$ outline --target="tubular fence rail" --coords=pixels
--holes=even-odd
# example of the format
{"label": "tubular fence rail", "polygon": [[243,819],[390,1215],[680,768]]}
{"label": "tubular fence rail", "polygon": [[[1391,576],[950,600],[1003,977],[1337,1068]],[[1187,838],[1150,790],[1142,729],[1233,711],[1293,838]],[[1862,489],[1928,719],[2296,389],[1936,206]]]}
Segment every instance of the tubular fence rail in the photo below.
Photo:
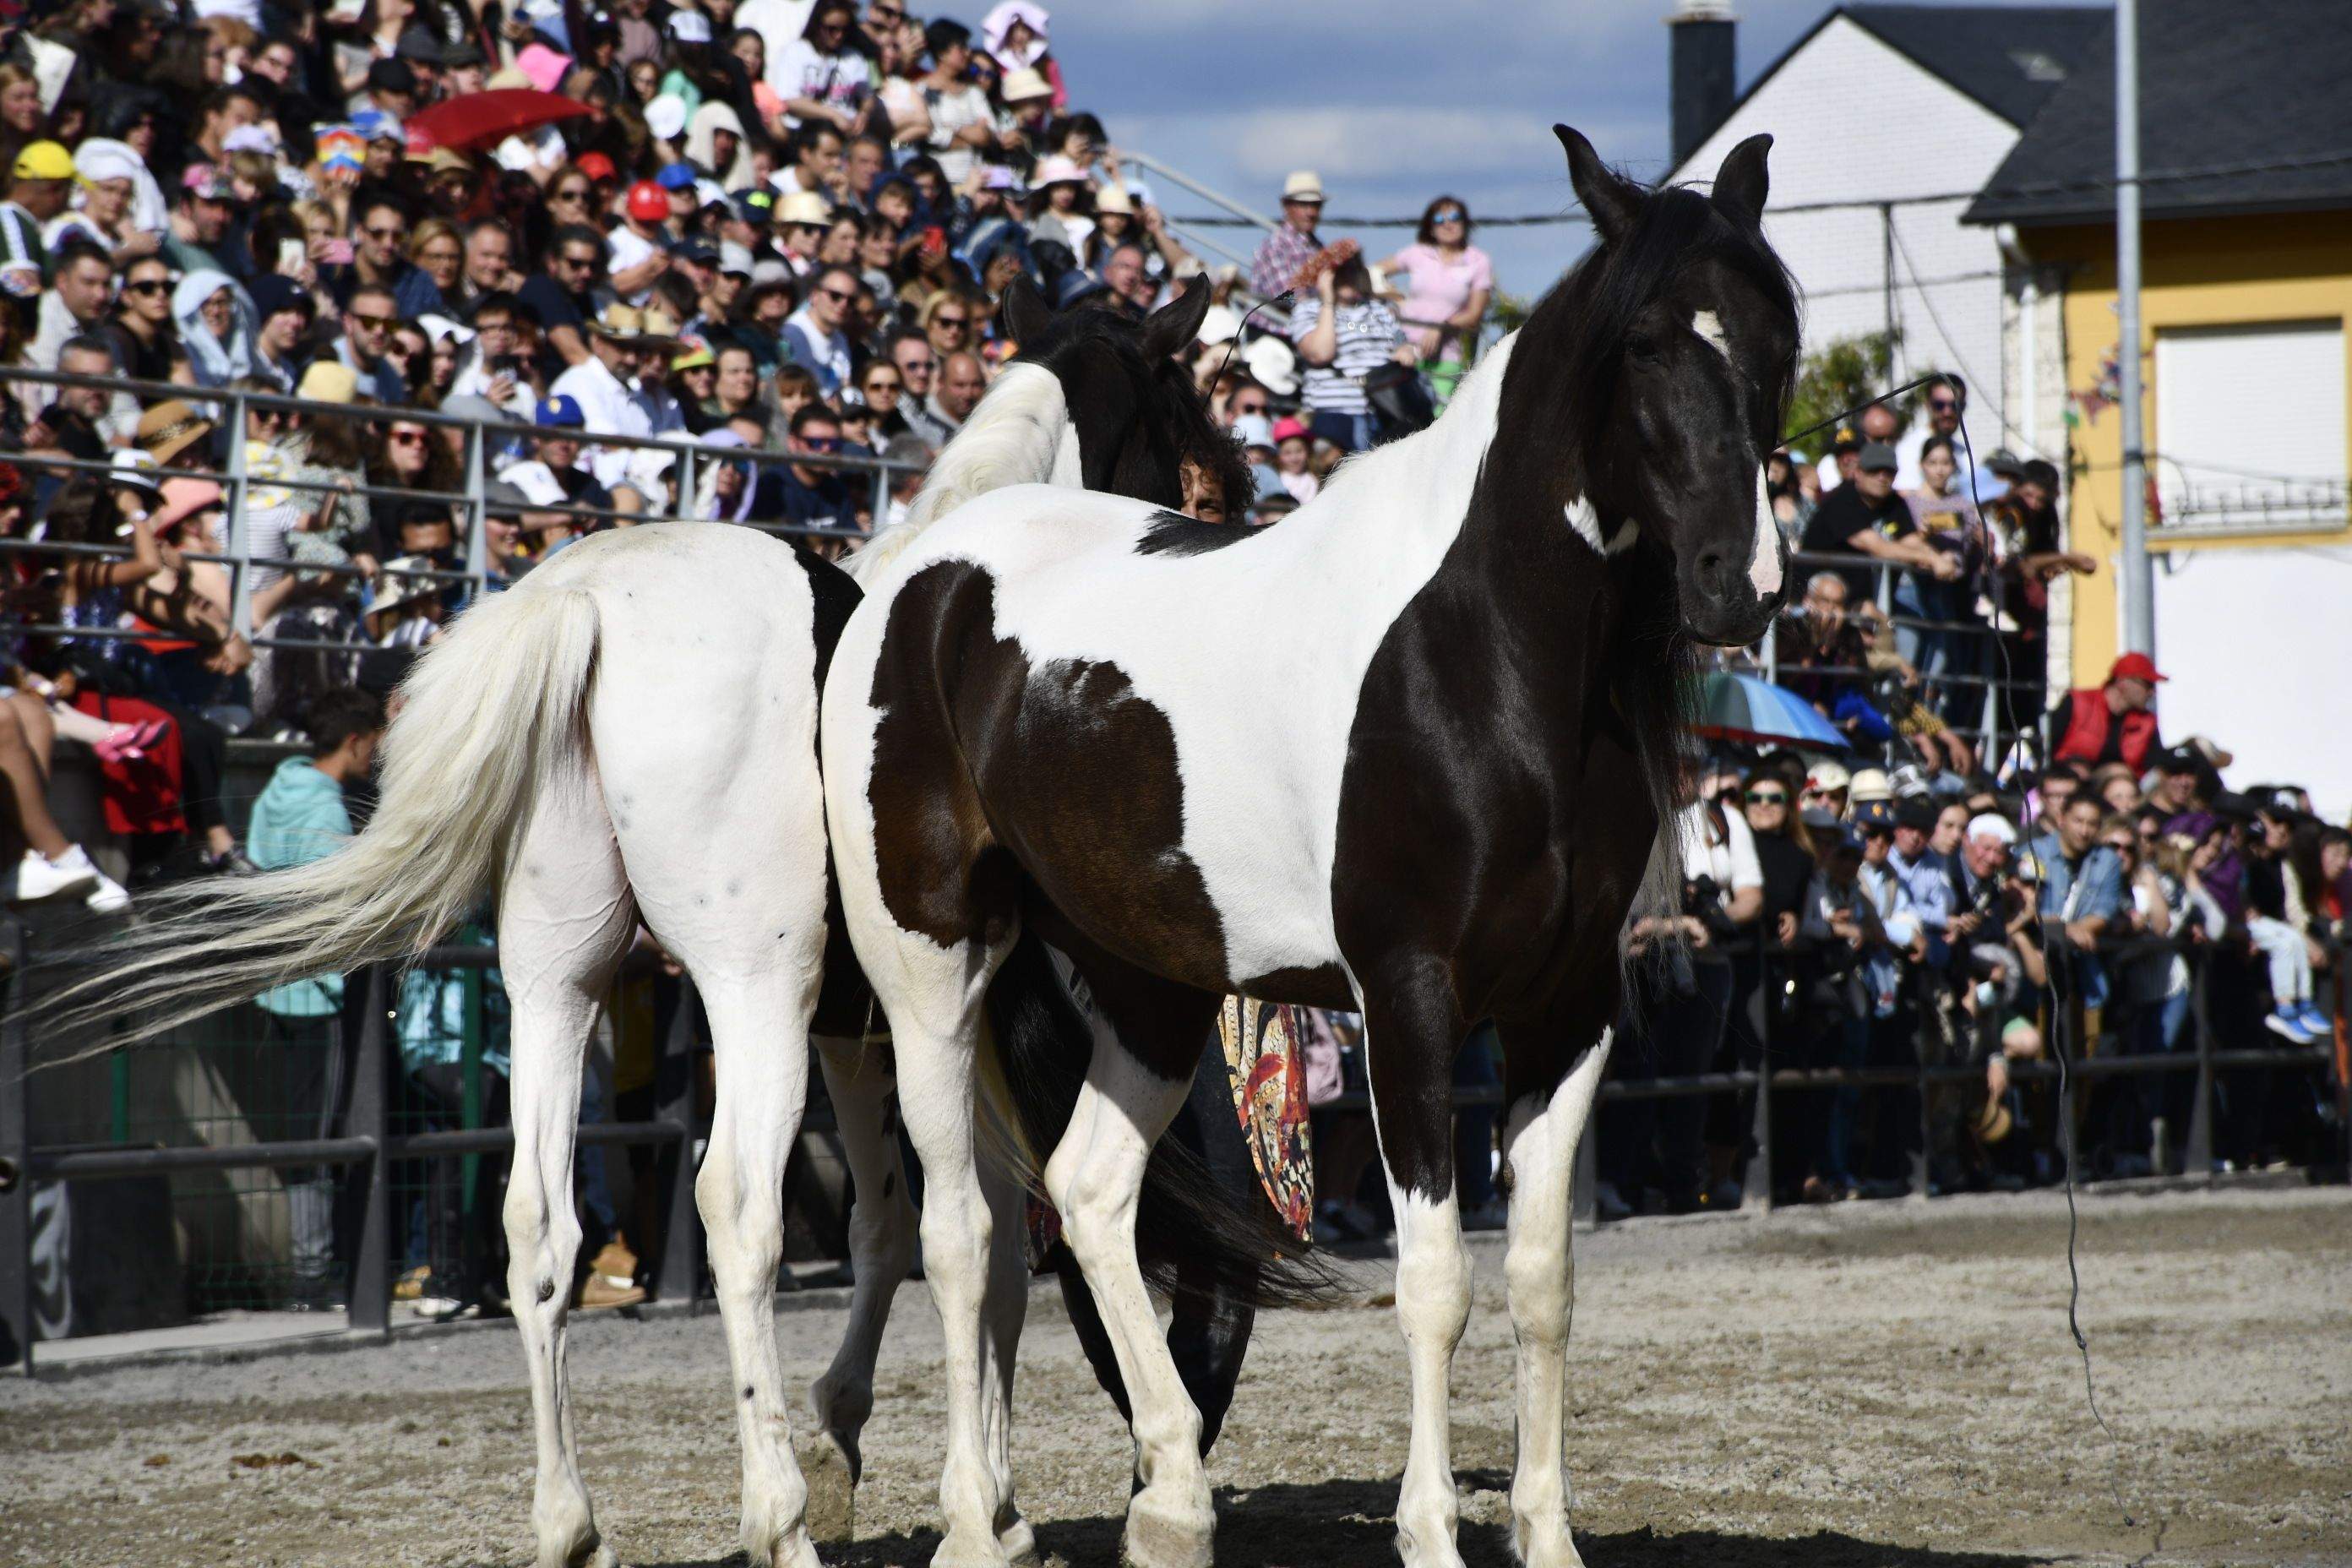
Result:
{"label": "tubular fence rail", "polygon": [[[7,930],[8,994],[0,1029],[0,1363],[33,1371],[36,1331],[32,1205],[37,1183],[111,1181],[195,1172],[334,1165],[357,1167],[357,1218],[347,1289],[347,1325],[352,1331],[388,1333],[392,1301],[394,1163],[513,1151],[511,1125],[402,1132],[394,1127],[401,1053],[392,1027],[393,974],[379,965],[348,974],[345,1019],[356,1023],[341,1044],[351,1070],[336,1137],[169,1146],[152,1142],[108,1146],[36,1144],[29,1121],[30,1072],[37,1071],[24,989],[29,983],[25,930],[12,921]],[[656,1064],[657,1105],[652,1121],[592,1122],[577,1128],[582,1145],[666,1145],[677,1153],[664,1205],[663,1247],[655,1279],[660,1295],[690,1302],[700,1294],[699,1237],[693,1195],[694,1146],[709,1131],[695,1116],[693,1075],[683,1068],[693,1050],[691,992],[672,1010]],[[484,970],[497,963],[494,946],[436,946],[417,960],[420,967]]]}
{"label": "tubular fence rail", "polygon": [[[644,522],[688,516],[697,500],[702,464],[773,465],[782,462],[869,479],[873,517],[886,514],[892,479],[922,470],[879,457],[790,453],[710,444],[679,435],[648,437],[582,430],[559,431],[528,423],[450,415],[429,409],[326,403],[272,394],[60,373],[23,366],[0,366],[0,386],[92,390],[150,404],[172,399],[215,415],[215,433],[226,442],[221,467],[149,467],[141,471],[159,480],[180,478],[219,484],[227,529],[219,553],[183,552],[184,559],[225,565],[231,573],[230,626],[261,647],[316,647],[329,645],[251,637],[254,568],[360,575],[358,568],[254,554],[248,534],[248,500],[256,488],[447,505],[463,512],[467,556],[464,571],[402,574],[466,581],[478,594],[493,576],[486,532],[492,454],[505,444],[552,437],[578,438],[584,447],[650,451],[674,458],[673,505],[665,511],[642,513],[572,504],[530,505],[529,510],[582,521]],[[248,470],[249,415],[258,411],[375,424],[396,420],[461,434],[461,488],[447,491],[376,485],[351,486],[272,475],[257,479]],[[110,463],[46,450],[11,454],[18,467],[37,472],[120,474]],[[134,553],[129,546],[78,545],[27,540],[0,540],[0,552],[127,560]],[[856,531],[745,519],[745,525],[784,537],[858,539]],[[22,625],[20,632],[91,637],[88,627]],[[124,630],[112,635],[149,639],[175,636],[156,630]]]}
{"label": "tubular fence rail", "polygon": [[[391,1123],[398,1047],[389,1026],[390,975],[373,967],[348,978],[357,995],[359,1026],[344,1046],[353,1068],[341,1136],[216,1145],[55,1146],[35,1143],[28,1118],[29,1010],[12,994],[0,1031],[0,1357],[29,1374],[34,1367],[33,1192],[36,1182],[108,1181],[185,1172],[335,1164],[359,1167],[360,1215],[348,1280],[348,1329],[387,1334],[392,1295],[393,1162],[512,1151],[510,1126],[397,1133]],[[1775,1096],[1799,1090],[1908,1090],[1918,1101],[1907,1185],[1913,1197],[1930,1197],[1936,1092],[1958,1093],[1985,1079],[1982,1060],[1948,1064],[1938,1059],[1919,971],[1911,981],[1919,1009],[1914,1063],[1876,1066],[1799,1067],[1780,1064],[1788,1044],[1776,1039],[1775,1008],[1766,1005],[1759,1068],[1666,1077],[1626,1076],[1622,1068],[1601,1089],[1602,1104],[1721,1094],[1753,1094],[1745,1201],[1768,1211],[1774,1204]],[[2221,1072],[2278,1068],[2320,1072],[2333,1082],[2339,1138],[2352,1121],[2345,1064],[2341,966],[2334,987],[2336,1047],[2225,1048],[2211,1016],[2209,952],[2179,939],[2137,938],[2108,945],[2102,953],[2117,961],[2174,953],[2189,958],[2191,1048],[2152,1054],[2086,1054],[2066,1007],[2053,1005],[2052,1027],[2080,1085],[2128,1076],[2194,1074],[2190,1116],[2182,1149],[2183,1173],[2200,1176],[2213,1168],[2217,1084]],[[696,1121],[691,1073],[656,1070],[661,1091],[653,1121],[581,1125],[582,1143],[669,1145],[677,1153],[667,1193],[657,1290],[671,1300],[695,1300],[700,1292],[698,1218],[693,1203],[694,1144],[708,1131]],[[1759,984],[1768,998],[1815,944],[1803,941],[1744,949],[1759,964]],[[656,1068],[679,1068],[693,1049],[691,1005],[673,1010]],[[1578,1218],[1591,1217],[1600,1137],[1583,1139],[1575,1186]],[[439,967],[486,969],[497,961],[494,947],[436,947],[419,962]],[[2060,1068],[2050,1060],[2011,1064],[2012,1085],[2054,1082]],[[23,929],[10,927],[11,993],[27,984]],[[1456,1093],[1456,1108],[1499,1105],[1490,1090]],[[1370,1096],[1358,1089],[1332,1102],[1338,1109],[1370,1110]],[[1631,1066],[1643,1041],[1620,1042],[1618,1062]],[[1998,1026],[1990,1012],[1977,1020],[1982,1037]]]}

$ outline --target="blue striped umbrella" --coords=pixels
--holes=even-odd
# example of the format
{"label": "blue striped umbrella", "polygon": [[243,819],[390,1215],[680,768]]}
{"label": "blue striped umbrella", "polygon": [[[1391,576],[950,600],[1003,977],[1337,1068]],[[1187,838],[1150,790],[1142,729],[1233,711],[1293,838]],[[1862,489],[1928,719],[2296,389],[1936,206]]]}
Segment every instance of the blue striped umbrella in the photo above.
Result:
{"label": "blue striped umbrella", "polygon": [[1843,751],[1849,749],[1849,741],[1811,705],[1789,691],[1757,677],[1717,669],[1706,675],[1696,730],[1706,736],[1762,745],[1791,745],[1809,749]]}

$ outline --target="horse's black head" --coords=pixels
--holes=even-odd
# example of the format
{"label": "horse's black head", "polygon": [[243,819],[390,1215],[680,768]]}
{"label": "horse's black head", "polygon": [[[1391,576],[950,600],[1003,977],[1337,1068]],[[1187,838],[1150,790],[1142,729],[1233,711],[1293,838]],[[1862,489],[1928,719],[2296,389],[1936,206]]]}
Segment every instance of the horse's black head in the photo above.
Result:
{"label": "horse's black head", "polygon": [[1769,135],[1748,138],[1727,155],[1708,196],[1685,188],[1647,189],[1608,170],[1581,134],[1557,125],[1575,188],[1595,226],[1600,244],[1528,322],[1513,367],[1531,355],[1547,381],[1564,365],[1562,416],[1570,421],[1570,522],[1578,496],[1593,510],[1581,525],[1613,545],[1633,527],[1632,547],[1670,556],[1681,624],[1699,642],[1741,646],[1763,634],[1785,596],[1785,551],[1763,492],[1763,462],[1775,447],[1794,383],[1798,353],[1798,305],[1790,278],[1759,229],[1768,187]]}
{"label": "horse's black head", "polygon": [[1192,344],[1211,300],[1202,279],[1139,324],[1103,305],[1083,303],[1057,315],[1024,278],[1014,282],[1004,297],[1005,321],[1021,347],[1020,359],[1049,369],[1060,383],[1079,441],[1081,469],[1086,489],[1133,497],[1173,509],[1182,503],[1181,468],[1188,459],[1216,478],[1230,506],[1246,505],[1254,486],[1238,443],[1214,425],[1198,391],[1172,355]]}

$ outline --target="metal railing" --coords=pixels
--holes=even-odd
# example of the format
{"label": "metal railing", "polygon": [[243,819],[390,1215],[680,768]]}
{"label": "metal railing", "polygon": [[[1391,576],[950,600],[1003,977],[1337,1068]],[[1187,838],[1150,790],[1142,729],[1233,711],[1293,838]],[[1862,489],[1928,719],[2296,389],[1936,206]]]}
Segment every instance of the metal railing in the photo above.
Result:
{"label": "metal railing", "polygon": [[[1754,1096],[1746,1138],[1753,1149],[1741,1173],[1742,1206],[1769,1213],[1776,1205],[1775,1168],[1774,1100],[1793,1092],[1873,1089],[1909,1091],[1916,1100],[1916,1143],[1908,1147],[1907,1195],[1923,1199],[1933,1195],[1937,1094],[1957,1092],[1985,1083],[1985,1062],[1943,1063],[1930,1043],[1933,974],[1908,964],[1904,978],[1918,1024],[1912,1064],[1800,1068],[1780,1061],[1791,1044],[1776,1038],[1777,1008],[1761,1008],[1760,1062],[1758,1068],[1675,1075],[1650,1074],[1629,1065],[1649,1044],[1642,1034],[1619,1037],[1597,1103],[1614,1104],[1728,1093]],[[2188,959],[2191,986],[2188,1020],[2193,1048],[2148,1054],[2098,1052],[2099,1038],[2084,1038],[2080,1014],[2053,996],[2051,1026],[2064,1050],[2080,1118],[2084,1090],[2108,1079],[2194,1073],[2189,1121],[2179,1152],[2181,1177],[2209,1178],[2214,1171],[2216,1101],[2220,1073],[2285,1068],[2318,1072],[2331,1080],[2337,1116],[2338,1159],[2352,1169],[2352,1080],[2341,1051],[2312,1047],[2226,1047],[2212,1015],[2210,982],[2213,948],[2179,937],[2139,936],[2102,942],[2098,956],[2116,964],[2169,953]],[[1758,964],[1758,985],[1769,999],[1774,984],[1793,981],[1800,962],[1821,945],[1803,937],[1791,943],[1749,942],[1722,946],[1726,957],[1752,957]],[[1596,1124],[1580,1142],[1574,1189],[1575,1218],[1593,1219],[1603,1128]],[[2061,1083],[2061,1065],[2046,1053],[2042,1059],[2009,1063],[2011,1086]],[[1456,1090],[1453,1107],[1503,1108],[1499,1089]],[[1370,1092],[1359,1088],[1317,1109],[1371,1111]],[[2339,1037],[2348,1016],[2340,963],[2329,989]],[[1979,1017],[1979,1047],[1998,1021],[1989,1013]],[[1814,1036],[1836,1024],[1817,1022]]]}
{"label": "metal railing", "polygon": [[[758,468],[790,465],[865,478],[871,483],[871,518],[885,517],[894,478],[921,473],[922,468],[879,457],[803,453],[711,444],[679,435],[643,437],[446,414],[433,409],[330,403],[251,391],[68,374],[23,366],[0,366],[0,387],[28,385],[102,391],[152,403],[175,399],[200,412],[221,411],[210,439],[226,437],[224,467],[149,467],[141,473],[157,479],[181,478],[215,482],[221,487],[227,531],[220,552],[182,552],[184,559],[226,565],[231,575],[229,626],[258,647],[323,647],[335,645],[260,638],[251,618],[255,568],[362,577],[357,567],[253,554],[248,536],[249,501],[257,488],[449,506],[465,518],[466,565],[462,571],[408,574],[467,583],[474,593],[484,592],[495,577],[487,534],[494,450],[547,438],[577,439],[584,451],[603,448],[651,451],[675,458],[673,505],[666,510],[639,512],[566,503],[533,504],[527,510],[583,523],[607,522],[621,526],[691,517],[703,463],[747,466],[746,484],[756,484]],[[257,480],[249,472],[247,455],[255,411],[376,424],[401,422],[462,433],[461,487],[448,491],[371,484],[352,485],[271,475]],[[110,463],[43,451],[7,454],[10,461],[33,473],[120,475]],[[0,540],[0,552],[124,560],[136,554],[131,547],[17,540]],[[854,531],[746,518],[742,524],[779,536],[856,542],[866,535]],[[14,629],[31,634],[85,637],[110,635],[103,628],[26,624]],[[184,640],[179,633],[128,628],[112,634],[143,639]]]}
{"label": "metal railing", "polygon": [[[35,1143],[29,1120],[32,1016],[20,990],[29,984],[23,927],[10,921],[6,934],[7,994],[0,1023],[0,1363],[31,1374],[36,1357],[32,1212],[35,1183],[108,1181],[194,1172],[322,1165],[359,1166],[358,1220],[346,1280],[346,1324],[351,1331],[389,1334],[393,1291],[393,1164],[400,1161],[512,1152],[511,1126],[402,1132],[394,1130],[399,1050],[390,1026],[391,973],[374,965],[348,975],[345,1052],[350,1089],[340,1136],[193,1146],[52,1147]],[[658,1296],[689,1302],[700,1297],[700,1233],[694,1194],[694,1144],[709,1131],[695,1117],[693,1075],[685,1068],[694,1050],[691,984],[684,980],[656,1062],[656,1108],[653,1121],[594,1122],[577,1127],[583,1145],[667,1145],[677,1155],[664,1205],[663,1242],[655,1281]],[[493,946],[441,946],[419,956],[420,967],[485,970],[497,963]]]}

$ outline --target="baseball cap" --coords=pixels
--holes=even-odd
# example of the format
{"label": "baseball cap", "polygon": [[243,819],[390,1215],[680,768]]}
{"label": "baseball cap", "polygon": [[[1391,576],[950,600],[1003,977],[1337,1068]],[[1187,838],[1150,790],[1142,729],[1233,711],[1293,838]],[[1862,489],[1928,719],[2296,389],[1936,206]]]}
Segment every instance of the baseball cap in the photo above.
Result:
{"label": "baseball cap", "polygon": [[722,274],[739,275],[748,279],[754,274],[755,261],[751,248],[734,241],[722,241],[718,249],[718,266]]}
{"label": "baseball cap", "polygon": [[1841,424],[1832,435],[1832,451],[1835,455],[1859,450],[1863,444],[1857,431],[1850,425]]}
{"label": "baseball cap", "polygon": [[2137,679],[2152,684],[2166,681],[2168,678],[2159,673],[2149,656],[2132,651],[2122,656],[2114,662],[2108,679],[2110,683],[2125,678]]}
{"label": "baseball cap", "polygon": [[1967,833],[1971,839],[1982,837],[1994,839],[2005,847],[2014,847],[2018,838],[2016,828],[2008,819],[1995,813],[1986,812],[1972,817],[1968,825]]}
{"label": "baseball cap", "polygon": [[683,161],[664,165],[656,174],[655,181],[666,190],[677,191],[690,189],[696,183],[697,174],[693,165]]}
{"label": "baseball cap", "polygon": [[478,44],[468,38],[445,45],[441,48],[439,63],[444,68],[451,69],[487,65],[487,59],[484,52]]}
{"label": "baseball cap", "polygon": [[1805,783],[1807,790],[1824,792],[1848,788],[1853,781],[1850,772],[1842,764],[1832,760],[1824,760],[1811,765]]}
{"label": "baseball cap", "polygon": [[1899,468],[1899,461],[1893,447],[1884,443],[1869,442],[1860,447],[1859,466],[1863,471],[1894,471]]}
{"label": "baseball cap", "polygon": [[1264,414],[1242,415],[1234,420],[1233,429],[1244,447],[1274,447],[1276,444],[1272,425]]}
{"label": "baseball cap", "polygon": [[584,415],[574,396],[560,394],[539,402],[535,414],[535,422],[539,426],[550,428],[583,428],[585,424]]}
{"label": "baseball cap", "polygon": [[1890,799],[1856,800],[1853,812],[1853,822],[1855,827],[1891,830],[1898,821],[1894,804]]}
{"label": "baseball cap", "polygon": [[186,195],[194,199],[226,202],[233,199],[233,187],[229,175],[215,164],[208,163],[191,163],[182,174],[182,186]]}
{"label": "baseball cap", "polygon": [[668,195],[662,186],[653,181],[641,180],[629,186],[625,198],[625,208],[628,216],[641,222],[660,224],[669,216]]}
{"label": "baseball cap", "polygon": [[485,510],[491,515],[508,516],[531,510],[530,499],[519,488],[506,479],[493,479],[484,487]]}
{"label": "baseball cap", "polygon": [[712,42],[713,35],[710,19],[699,11],[680,9],[672,13],[668,22],[668,29],[672,37],[684,43],[707,44]]}
{"label": "baseball cap", "polygon": [[671,247],[671,254],[680,259],[704,266],[715,266],[719,258],[719,249],[706,237],[695,237],[684,239]]}
{"label": "baseball cap", "polygon": [[733,198],[738,215],[742,220],[757,227],[764,226],[771,219],[775,201],[775,194],[764,186],[739,193]]}
{"label": "baseball cap", "polygon": [[609,156],[600,152],[591,151],[582,154],[576,161],[576,168],[593,181],[616,179],[617,172]]}
{"label": "baseball cap", "polygon": [[30,143],[22,149],[14,163],[13,177],[21,181],[64,181],[78,178],[73,155],[60,142],[46,140]]}
{"label": "baseball cap", "polygon": [[1988,458],[1984,466],[1989,472],[2005,479],[2014,478],[2021,473],[2022,467],[2021,460],[2010,450],[2004,447],[1996,449]]}
{"label": "baseball cap", "polygon": [[405,135],[402,122],[395,117],[379,109],[368,108],[354,112],[351,118],[351,125],[364,142],[389,140],[405,144]]}
{"label": "baseball cap", "polygon": [[2167,749],[2158,758],[2158,771],[2165,774],[2202,773],[2208,764],[2193,745],[2184,743]]}

